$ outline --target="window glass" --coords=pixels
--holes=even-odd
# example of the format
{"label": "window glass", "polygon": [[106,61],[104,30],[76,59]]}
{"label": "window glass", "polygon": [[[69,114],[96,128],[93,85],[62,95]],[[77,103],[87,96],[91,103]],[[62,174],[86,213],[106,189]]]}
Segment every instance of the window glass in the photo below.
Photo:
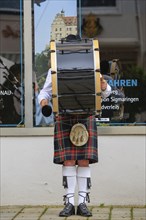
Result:
{"label": "window glass", "polygon": [[[63,38],[65,38],[68,34],[67,30],[69,29],[69,34],[77,34],[77,21],[76,23],[77,11],[76,0],[69,1],[63,0],[41,0],[34,1],[34,55],[35,59],[34,62],[36,79],[35,86],[36,89],[35,94],[35,115],[34,126],[41,126],[52,125],[53,121],[53,114],[49,117],[43,117],[38,101],[37,97],[40,90],[43,86],[50,66],[50,55],[49,50],[50,40],[55,40],[58,42]],[[69,27],[72,26],[73,28]]]}
{"label": "window glass", "polygon": [[[53,124],[53,115],[46,117],[43,116],[37,98],[40,90],[43,86],[50,66],[50,54],[49,52],[51,39],[55,40],[59,42],[68,35],[71,34],[79,35],[82,39],[92,39],[97,38],[99,42],[100,56],[100,71],[104,78],[112,88],[111,96],[102,99],[101,108],[101,113],[100,117],[97,117],[97,125],[102,126],[146,125],[146,92],[145,88],[146,84],[146,69],[144,60],[145,56],[142,48],[145,43],[144,37],[139,37],[137,25],[138,25],[141,35],[144,34],[144,27],[142,27],[142,23],[136,23],[135,18],[137,14],[135,5],[135,1],[125,1],[122,8],[123,14],[115,17],[115,13],[106,14],[108,13],[97,14],[101,10],[107,12],[106,9],[109,6],[116,8],[119,1],[110,0],[102,1],[79,0],[65,1],[50,1],[41,0],[34,2],[34,34],[35,80],[35,115],[34,126],[44,126]],[[138,21],[144,21],[143,17],[145,16],[141,10],[138,17],[142,18]],[[85,60],[84,65],[88,64]],[[141,7],[141,3],[139,2],[139,7]],[[98,11],[94,10],[98,7]],[[128,20],[130,22],[124,22]]]}
{"label": "window glass", "polygon": [[0,126],[3,127],[7,126],[10,127],[14,127],[18,126],[23,127],[24,125],[24,98],[23,93],[24,95],[23,72],[23,44],[22,46],[23,38],[23,18],[22,14],[23,8],[23,0],[1,0],[0,3]]}
{"label": "window glass", "polygon": [[[145,55],[142,51],[146,49],[142,49],[143,45],[146,45],[146,38],[144,37],[145,29],[143,22],[145,18],[143,7],[143,1],[139,1],[136,5],[139,9],[138,13],[135,7],[135,1],[124,1],[123,7],[121,16],[117,16],[115,20],[115,13],[107,14],[107,7],[105,7],[105,12],[103,8],[97,6],[116,6],[116,1],[103,1],[77,0],[78,14],[77,13],[78,20],[78,32],[82,38],[96,38],[99,40],[100,58],[100,72],[112,88],[112,92],[109,97],[102,99],[102,113],[100,118],[97,118],[97,124],[102,126],[113,125],[145,125],[146,123],[146,74]],[[142,22],[136,22],[134,17],[138,14],[139,18]],[[138,28],[141,34],[139,38]],[[124,22],[124,20],[129,20],[129,22]],[[100,10],[103,12],[101,16]]]}

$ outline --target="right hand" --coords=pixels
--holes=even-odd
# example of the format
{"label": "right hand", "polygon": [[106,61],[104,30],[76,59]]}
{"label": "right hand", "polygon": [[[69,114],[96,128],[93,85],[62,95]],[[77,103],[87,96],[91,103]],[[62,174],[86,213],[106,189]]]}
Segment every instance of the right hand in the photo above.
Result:
{"label": "right hand", "polygon": [[49,103],[47,99],[43,99],[40,103],[41,107],[42,107],[46,105],[48,105],[48,103]]}

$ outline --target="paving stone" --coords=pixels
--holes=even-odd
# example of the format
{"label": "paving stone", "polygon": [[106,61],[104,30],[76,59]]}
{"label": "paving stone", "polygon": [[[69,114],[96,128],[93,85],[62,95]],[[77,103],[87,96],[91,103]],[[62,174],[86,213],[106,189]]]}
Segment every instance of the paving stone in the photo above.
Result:
{"label": "paving stone", "polygon": [[111,216],[111,220],[132,220],[130,216],[130,218],[128,217],[118,217],[118,216],[114,218],[112,217]]}
{"label": "paving stone", "polygon": [[133,220],[146,220],[146,208],[134,208],[133,211]]}
{"label": "paving stone", "polygon": [[21,213],[19,213],[19,215],[14,219],[17,220],[38,220],[38,219],[41,215],[45,209],[44,207],[27,207],[23,209]]}
{"label": "paving stone", "polygon": [[[88,218],[80,216],[75,215],[65,218],[67,217],[59,217],[59,212],[64,208],[62,207],[53,207],[39,206],[35,207],[11,206],[2,206],[4,207],[0,207],[0,220],[83,220],[109,220],[110,208],[111,207],[89,207],[90,211],[92,208],[92,212],[93,216]],[[111,215],[111,220],[142,220],[146,220],[146,208],[133,208],[133,218],[131,219],[131,208],[120,207],[122,208],[113,207]]]}
{"label": "paving stone", "polygon": [[98,220],[96,219],[101,220],[108,220],[109,218],[110,208],[105,208],[107,207],[103,208],[105,207],[96,207],[98,208],[93,208],[92,210],[92,214],[93,216],[89,218],[92,220]]}
{"label": "paving stone", "polygon": [[16,215],[18,213],[23,209],[23,207],[15,206],[2,206],[4,207],[0,207],[0,220],[9,220],[13,219]]}
{"label": "paving stone", "polygon": [[20,214],[14,219],[17,220],[38,220],[39,216],[37,214],[37,216],[33,214]]}
{"label": "paving stone", "polygon": [[67,220],[86,220],[91,219],[86,217],[75,215],[73,215],[68,217],[67,216]]}
{"label": "paving stone", "polygon": [[58,207],[56,208],[48,208],[46,212],[41,216],[40,220],[83,220],[81,219],[86,220],[87,218],[80,216],[74,215],[67,217],[59,217],[60,210],[61,211],[64,207]]}
{"label": "paving stone", "polygon": [[131,220],[131,209],[129,208],[114,208],[113,207],[111,216],[112,220]]}
{"label": "paving stone", "polygon": [[64,208],[62,207],[56,207],[58,208],[54,207],[56,208],[52,207],[54,208],[50,207],[49,207],[43,215],[41,216],[40,220],[64,220],[65,218],[64,217],[60,218],[59,216],[59,212]]}
{"label": "paving stone", "polygon": [[105,216],[100,217],[95,215],[92,215],[94,216],[87,218],[90,220],[109,220],[109,217]]}
{"label": "paving stone", "polygon": [[43,220],[41,219],[45,220],[66,220],[66,217],[59,217],[58,215],[58,217],[51,215],[53,216],[47,215],[49,216],[42,216],[44,217],[40,219]]}

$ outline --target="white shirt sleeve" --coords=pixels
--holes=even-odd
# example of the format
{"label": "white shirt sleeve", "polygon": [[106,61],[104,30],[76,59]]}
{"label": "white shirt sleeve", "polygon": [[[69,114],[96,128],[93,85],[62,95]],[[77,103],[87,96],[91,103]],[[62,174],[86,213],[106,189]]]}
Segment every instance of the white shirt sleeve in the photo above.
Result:
{"label": "white shirt sleeve", "polygon": [[[107,87],[105,91],[102,91],[101,89],[101,96],[102,98],[106,98],[106,97],[110,96],[112,90],[110,85],[108,84],[107,83]],[[102,77],[101,73],[100,75],[100,79]]]}
{"label": "white shirt sleeve", "polygon": [[101,94],[102,98],[106,98],[106,97],[110,96],[112,90],[110,85],[108,84],[107,83],[107,87],[105,91],[101,91]]}
{"label": "white shirt sleeve", "polygon": [[41,100],[45,99],[50,100],[51,100],[52,96],[52,82],[51,73],[51,69],[49,69],[45,83],[38,96],[38,101],[40,105]]}

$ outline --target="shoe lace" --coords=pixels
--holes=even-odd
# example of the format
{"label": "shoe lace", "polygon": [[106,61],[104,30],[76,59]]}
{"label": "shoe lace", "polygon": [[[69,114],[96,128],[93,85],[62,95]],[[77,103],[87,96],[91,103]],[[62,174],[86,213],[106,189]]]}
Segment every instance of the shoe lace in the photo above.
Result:
{"label": "shoe lace", "polygon": [[67,205],[69,203],[69,199],[73,197],[74,197],[74,193],[70,193],[63,196],[64,205]]}
{"label": "shoe lace", "polygon": [[[90,193],[89,192],[79,191],[78,195],[84,198],[84,204],[87,200],[88,203],[90,203],[90,199],[89,195]],[[83,196],[82,194],[79,193],[85,193],[86,195],[87,196]]]}

